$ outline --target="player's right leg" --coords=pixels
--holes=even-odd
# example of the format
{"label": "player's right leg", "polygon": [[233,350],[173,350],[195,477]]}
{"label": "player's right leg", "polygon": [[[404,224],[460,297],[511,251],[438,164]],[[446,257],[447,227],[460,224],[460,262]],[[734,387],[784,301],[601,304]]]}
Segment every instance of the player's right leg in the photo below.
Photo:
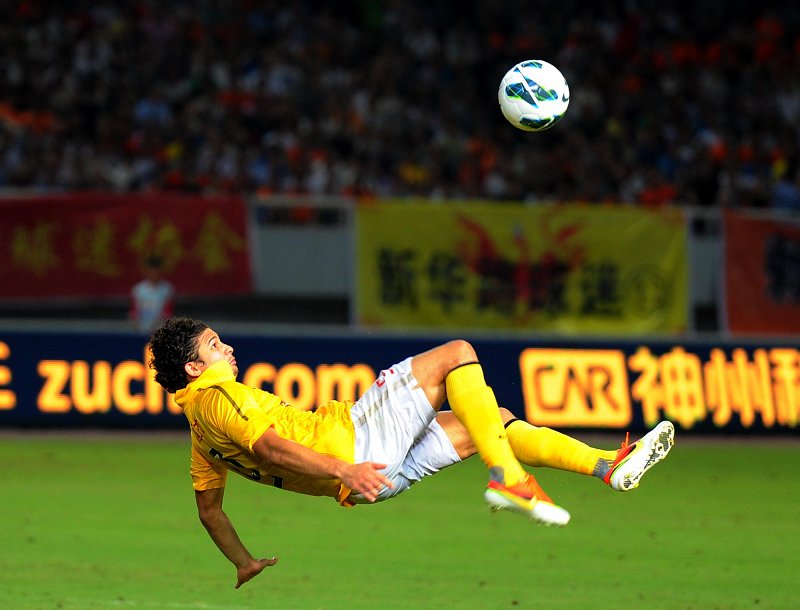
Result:
{"label": "player's right leg", "polygon": [[553,525],[560,526],[566,525],[570,519],[570,514],[563,508],[555,504],[549,496],[543,491],[534,477],[528,473],[525,479],[513,486],[506,486],[491,479],[484,493],[484,499],[493,511],[508,510],[522,514],[535,521],[549,526]]}
{"label": "player's right leg", "polygon": [[525,478],[526,472],[516,458],[509,444],[494,394],[486,384],[481,366],[471,345],[464,340],[455,340],[416,356],[411,361],[413,374],[437,411],[447,399],[453,413],[467,431],[479,454],[489,469],[493,480],[505,485],[514,486]]}
{"label": "player's right leg", "polygon": [[494,510],[513,510],[544,524],[565,525],[569,520],[569,512],[555,505],[518,461],[510,447],[494,393],[486,384],[482,368],[473,347],[466,341],[454,340],[412,358],[412,372],[436,411],[447,401],[460,427],[466,430],[471,444],[488,467],[490,480],[484,492],[484,498]]}
{"label": "player's right leg", "polygon": [[[526,471],[520,481],[510,486],[498,480],[490,467],[490,480],[484,491],[484,499],[493,511],[508,510],[519,513],[537,522],[549,525],[566,525],[571,517],[566,510],[556,505],[553,501],[541,488],[533,476]],[[461,460],[478,453],[475,443],[466,428],[452,411],[444,411],[437,415],[436,420],[446,434]]]}

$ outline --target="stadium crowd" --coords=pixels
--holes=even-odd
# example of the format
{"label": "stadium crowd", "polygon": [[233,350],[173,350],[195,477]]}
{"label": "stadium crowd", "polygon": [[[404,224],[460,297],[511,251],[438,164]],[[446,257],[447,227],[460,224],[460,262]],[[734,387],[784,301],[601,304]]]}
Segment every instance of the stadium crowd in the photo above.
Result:
{"label": "stadium crowd", "polygon": [[[259,1],[253,0],[80,0],[73,2],[18,0],[0,6],[0,188],[141,190],[170,189],[198,192],[295,193],[609,202],[800,208],[798,169],[800,158],[800,15],[792,2],[629,0],[536,2],[479,0],[463,4],[422,0]],[[543,58],[561,68],[572,88],[571,108],[558,126],[539,135],[520,132],[504,121],[495,99],[500,78],[517,60]]]}

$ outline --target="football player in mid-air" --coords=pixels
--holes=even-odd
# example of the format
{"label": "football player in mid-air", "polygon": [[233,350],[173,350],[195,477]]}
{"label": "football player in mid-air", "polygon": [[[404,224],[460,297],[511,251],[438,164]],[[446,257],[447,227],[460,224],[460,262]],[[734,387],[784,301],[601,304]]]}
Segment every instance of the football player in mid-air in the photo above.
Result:
{"label": "football player in mid-air", "polygon": [[[472,346],[464,340],[453,340],[387,368],[356,403],[332,401],[310,411],[296,409],[274,394],[237,382],[238,369],[233,348],[202,322],[183,317],[166,319],[154,332],[149,343],[156,380],[174,396],[189,422],[192,442],[191,475],[200,519],[218,548],[237,567],[237,588],[276,562],[277,558],[254,558],[242,543],[222,507],[228,469],[257,482],[305,494],[333,496],[343,506],[386,500],[400,493],[424,477],[478,453],[488,468],[488,482],[483,495],[492,510],[511,510],[547,525],[566,526],[571,516],[542,490],[533,476],[521,466],[550,467],[597,477],[618,492],[636,488],[644,474],[668,454],[674,442],[674,427],[664,420],[637,442],[617,450],[599,450],[554,430],[531,425],[499,407]],[[446,402],[451,410],[440,410]]]}

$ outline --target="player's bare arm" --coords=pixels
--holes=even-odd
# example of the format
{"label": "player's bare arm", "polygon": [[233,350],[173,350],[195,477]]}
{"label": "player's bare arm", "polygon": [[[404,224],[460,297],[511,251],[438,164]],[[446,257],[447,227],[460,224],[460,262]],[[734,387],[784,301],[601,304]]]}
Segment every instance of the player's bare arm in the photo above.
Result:
{"label": "player's bare arm", "polygon": [[270,427],[253,446],[254,453],[267,462],[297,473],[316,477],[338,479],[355,493],[361,494],[371,502],[375,500],[383,486],[391,488],[392,484],[386,476],[380,472],[387,465],[370,462],[352,464],[331,456],[322,454],[293,441],[282,438]]}
{"label": "player's bare arm", "polygon": [[275,565],[278,561],[277,557],[256,559],[249,552],[241,541],[232,524],[222,509],[224,488],[194,491],[200,520],[219,549],[237,567],[237,581],[235,588],[239,587],[259,574],[267,567]]}

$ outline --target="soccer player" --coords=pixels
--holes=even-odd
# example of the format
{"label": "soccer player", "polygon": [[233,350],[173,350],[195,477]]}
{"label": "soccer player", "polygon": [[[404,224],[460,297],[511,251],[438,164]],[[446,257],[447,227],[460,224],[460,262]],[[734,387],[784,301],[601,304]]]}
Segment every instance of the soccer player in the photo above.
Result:
{"label": "soccer player", "polygon": [[[310,411],[295,409],[274,394],[236,382],[238,370],[233,348],[204,323],[183,317],[168,318],[154,332],[149,342],[156,381],[174,395],[190,424],[192,447],[190,470],[199,516],[213,541],[237,569],[237,588],[277,562],[277,558],[255,559],[245,547],[222,508],[227,471],[231,470],[254,481],[305,494],[331,496],[344,506],[385,500],[404,491],[417,481],[477,453],[487,466],[489,480],[483,495],[492,510],[511,510],[547,525],[567,525],[570,513],[554,503],[522,465],[550,467],[598,477],[613,489],[626,492],[638,486],[642,475],[668,454],[675,440],[672,423],[662,422],[636,443],[614,451],[599,450],[551,429],[532,426],[498,405],[472,346],[464,340],[453,340],[381,371],[376,381],[355,403],[332,401]],[[451,410],[439,411],[446,401]]]}

